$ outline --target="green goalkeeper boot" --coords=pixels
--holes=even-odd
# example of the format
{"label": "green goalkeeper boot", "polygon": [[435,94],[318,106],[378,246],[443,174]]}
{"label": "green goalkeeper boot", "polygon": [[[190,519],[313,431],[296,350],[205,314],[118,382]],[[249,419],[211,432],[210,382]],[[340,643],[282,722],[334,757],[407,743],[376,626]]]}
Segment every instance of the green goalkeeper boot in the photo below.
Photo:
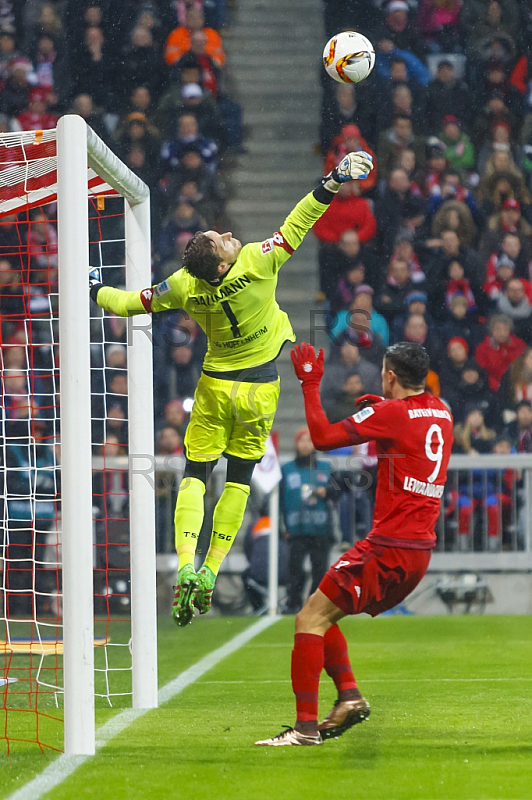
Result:
{"label": "green goalkeeper boot", "polygon": [[197,574],[198,585],[195,591],[194,598],[194,606],[198,609],[200,614],[205,614],[210,610],[212,601],[212,596],[216,579],[214,572],[207,566],[203,565],[200,569]]}
{"label": "green goalkeeper boot", "polygon": [[176,624],[181,627],[191,623],[194,616],[194,596],[199,584],[198,577],[192,565],[184,565],[178,572],[173,605],[172,610],[172,616]]}

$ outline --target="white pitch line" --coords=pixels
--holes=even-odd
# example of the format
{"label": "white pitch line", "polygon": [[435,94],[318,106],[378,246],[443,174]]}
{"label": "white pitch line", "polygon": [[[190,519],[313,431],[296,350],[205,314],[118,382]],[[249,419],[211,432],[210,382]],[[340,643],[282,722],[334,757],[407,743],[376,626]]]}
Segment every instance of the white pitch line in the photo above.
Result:
{"label": "white pitch line", "polygon": [[[532,682],[532,677],[517,677],[509,678],[503,677],[469,678],[399,678],[389,677],[391,678],[371,679],[362,679],[364,685],[370,683],[418,683],[422,682],[431,683],[441,683],[446,682],[450,683],[491,682]],[[271,684],[281,684],[291,683],[291,679],[242,680],[205,680],[200,682],[201,685],[214,684],[244,684],[248,685]],[[323,678],[320,682],[324,684],[331,681],[327,678]]]}
{"label": "white pitch line", "polygon": [[[234,653],[277,621],[278,617],[264,617],[203,658],[160,689],[158,693],[158,704],[162,705],[173,698],[228,656]],[[28,783],[7,797],[6,800],[39,800],[69,777],[81,765],[93,757],[88,755],[72,756],[61,755]],[[152,709],[125,709],[96,730],[96,746],[97,750],[103,747],[134,722]]]}

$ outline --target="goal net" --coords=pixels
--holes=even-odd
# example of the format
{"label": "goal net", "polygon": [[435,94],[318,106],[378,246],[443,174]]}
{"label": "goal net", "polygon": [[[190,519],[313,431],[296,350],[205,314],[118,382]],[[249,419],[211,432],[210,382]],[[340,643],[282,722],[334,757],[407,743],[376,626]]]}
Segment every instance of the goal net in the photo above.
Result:
{"label": "goal net", "polygon": [[[152,454],[151,352],[146,335],[134,337],[128,321],[108,315],[88,300],[87,265],[100,266],[104,282],[141,287],[150,283],[148,190],[77,117],[65,117],[55,130],[0,135],[0,429],[0,742],[8,753],[17,741],[80,753],[94,751],[94,704],[121,705],[152,706],[156,703],[155,634],[154,557],[153,500],[130,466],[133,456]],[[132,596],[131,585],[144,596],[138,603]],[[136,401],[130,402],[131,380],[135,387]],[[134,534],[142,524],[142,540]]]}

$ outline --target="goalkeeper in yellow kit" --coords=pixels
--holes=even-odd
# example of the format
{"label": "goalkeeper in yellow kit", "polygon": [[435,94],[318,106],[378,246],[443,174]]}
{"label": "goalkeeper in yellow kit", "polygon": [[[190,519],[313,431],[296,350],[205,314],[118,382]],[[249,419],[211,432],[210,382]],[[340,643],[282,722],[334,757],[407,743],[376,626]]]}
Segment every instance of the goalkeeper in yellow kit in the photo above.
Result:
{"label": "goalkeeper in yellow kit", "polygon": [[[306,233],[325,211],[343,182],[367,177],[373,167],[371,156],[361,151],[348,154],[317,188],[298,203],[279,230],[269,239],[243,246],[230,232],[222,234],[213,231],[197,232],[184,251],[183,268],[156,286],[133,292],[124,291],[102,284],[97,268],[90,271],[91,298],[101,307],[121,317],[182,308],[195,319],[206,333],[208,345],[185,438],[186,464],[175,508],[175,540],[179,563],[172,614],[178,626],[192,621],[195,606],[202,614],[210,609],[213,589],[220,565],[227,554],[242,523],[255,464],[261,460],[276,411],[280,388],[276,359],[286,341],[296,340],[287,314],[280,309],[275,297],[278,271],[302,241]],[[207,480],[216,462],[223,454],[227,459],[227,476],[223,492],[215,508],[210,546],[202,566],[197,573],[194,566],[195,552],[204,514],[204,496]]]}

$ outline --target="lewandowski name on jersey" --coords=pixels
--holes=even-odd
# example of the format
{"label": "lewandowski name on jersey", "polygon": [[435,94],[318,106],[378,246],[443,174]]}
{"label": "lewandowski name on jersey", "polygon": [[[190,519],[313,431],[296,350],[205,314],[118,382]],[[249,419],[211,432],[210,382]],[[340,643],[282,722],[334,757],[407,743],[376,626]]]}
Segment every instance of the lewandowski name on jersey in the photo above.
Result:
{"label": "lewandowski name on jersey", "polygon": [[373,413],[360,412],[343,422],[355,443],[376,440],[378,461],[378,475],[373,528],[367,539],[384,544],[423,549],[434,547],[436,540],[434,528],[440,512],[440,500],[443,495],[447,476],[447,468],[453,441],[453,418],[444,403],[427,392],[400,399],[386,400],[371,406]]}

